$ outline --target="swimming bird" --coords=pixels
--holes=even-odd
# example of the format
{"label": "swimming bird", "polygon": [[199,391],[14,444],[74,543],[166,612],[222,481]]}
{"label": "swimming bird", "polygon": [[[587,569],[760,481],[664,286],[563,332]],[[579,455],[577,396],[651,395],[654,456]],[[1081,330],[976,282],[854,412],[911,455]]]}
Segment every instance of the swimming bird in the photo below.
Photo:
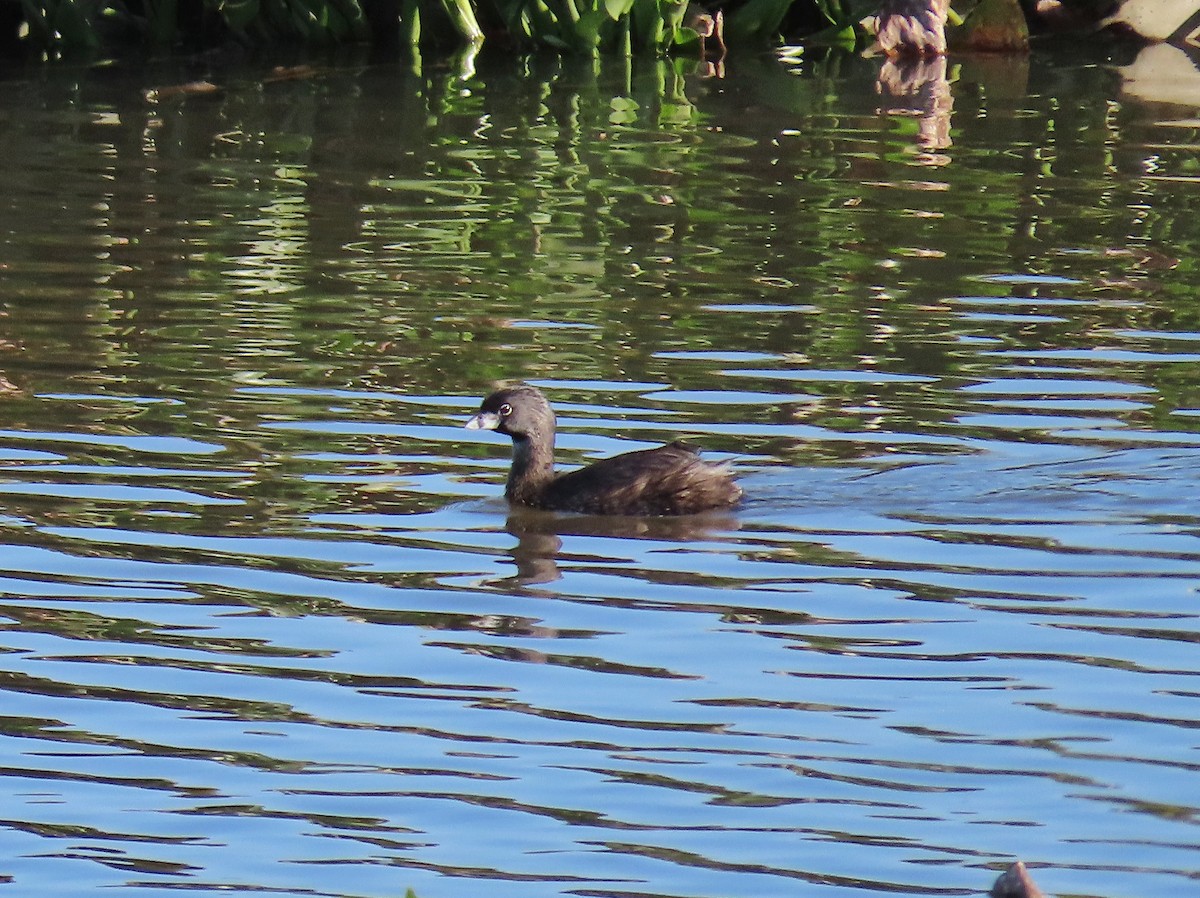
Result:
{"label": "swimming bird", "polygon": [[1023,862],[1017,861],[1010,866],[995,882],[989,894],[993,898],[1045,898],[1044,894],[1033,881]]}
{"label": "swimming bird", "polygon": [[493,430],[513,438],[513,457],[505,493],[511,503],[538,508],[603,515],[680,515],[735,506],[742,494],[728,465],[704,462],[695,448],[678,441],[657,448],[624,453],[560,475],[554,472],[555,415],[545,396],[532,385],[520,384],[495,391],[481,403],[479,412],[464,425],[469,429]]}

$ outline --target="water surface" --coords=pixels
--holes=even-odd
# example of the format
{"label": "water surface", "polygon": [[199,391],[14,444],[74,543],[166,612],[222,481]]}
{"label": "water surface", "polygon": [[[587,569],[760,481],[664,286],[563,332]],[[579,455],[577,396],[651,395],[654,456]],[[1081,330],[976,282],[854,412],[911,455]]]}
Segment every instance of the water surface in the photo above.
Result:
{"label": "water surface", "polygon": [[[0,873],[22,894],[371,896],[657,896],[979,895],[1015,856],[1026,860],[1049,895],[1193,896],[1197,880],[1200,525],[1200,318],[1195,301],[1200,234],[1194,110],[1148,99],[1124,60],[1064,57],[1060,49],[1025,61],[959,60],[950,72],[894,73],[856,57],[732,58],[720,73],[683,61],[586,64],[500,59],[392,64],[345,56],[281,81],[256,61],[10,70],[0,110],[8,176],[0,211],[0,614],[4,627],[0,763],[9,801],[0,826]],[[736,463],[748,498],[737,511],[675,520],[605,519],[510,510],[501,499],[508,443],[461,425],[497,381],[538,383],[557,405],[563,466],[683,436]],[[145,99],[144,90],[205,75],[222,94]]]}

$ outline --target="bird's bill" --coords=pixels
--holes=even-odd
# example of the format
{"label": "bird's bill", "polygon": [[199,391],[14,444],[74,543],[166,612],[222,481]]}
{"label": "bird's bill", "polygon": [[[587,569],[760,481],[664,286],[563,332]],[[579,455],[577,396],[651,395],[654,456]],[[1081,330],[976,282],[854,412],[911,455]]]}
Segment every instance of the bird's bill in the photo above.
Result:
{"label": "bird's bill", "polygon": [[480,412],[468,420],[465,425],[465,429],[479,430],[477,429],[490,430],[496,430],[500,424],[500,419],[499,415],[493,412]]}

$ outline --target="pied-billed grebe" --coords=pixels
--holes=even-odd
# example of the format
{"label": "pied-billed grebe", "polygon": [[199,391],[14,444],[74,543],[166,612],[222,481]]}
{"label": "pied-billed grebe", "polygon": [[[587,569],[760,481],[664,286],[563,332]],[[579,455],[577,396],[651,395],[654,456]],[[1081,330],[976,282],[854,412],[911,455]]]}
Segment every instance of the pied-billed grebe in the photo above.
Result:
{"label": "pied-billed grebe", "polygon": [[1008,868],[996,881],[989,894],[993,898],[1045,898],[1044,894],[1033,881],[1023,862],[1017,861]]}
{"label": "pied-billed grebe", "polygon": [[605,515],[678,515],[734,506],[742,494],[726,464],[712,464],[701,460],[696,450],[678,441],[655,449],[630,452],[606,459],[578,470],[555,476],[554,467],[555,415],[543,394],[533,386],[522,384],[495,391],[484,400],[478,413],[465,424],[468,429],[495,430],[513,439],[513,460],[505,493],[510,502],[538,508]]}

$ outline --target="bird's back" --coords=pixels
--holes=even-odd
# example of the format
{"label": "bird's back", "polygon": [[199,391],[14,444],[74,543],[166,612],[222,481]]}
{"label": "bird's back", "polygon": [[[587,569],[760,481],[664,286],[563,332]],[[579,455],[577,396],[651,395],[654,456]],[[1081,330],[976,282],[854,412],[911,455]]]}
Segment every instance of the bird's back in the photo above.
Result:
{"label": "bird's back", "polygon": [[678,515],[734,506],[743,494],[735,482],[728,465],[704,462],[695,449],[679,441],[661,447],[622,454],[556,477],[544,490],[539,505],[545,508],[594,514],[639,515]]}

